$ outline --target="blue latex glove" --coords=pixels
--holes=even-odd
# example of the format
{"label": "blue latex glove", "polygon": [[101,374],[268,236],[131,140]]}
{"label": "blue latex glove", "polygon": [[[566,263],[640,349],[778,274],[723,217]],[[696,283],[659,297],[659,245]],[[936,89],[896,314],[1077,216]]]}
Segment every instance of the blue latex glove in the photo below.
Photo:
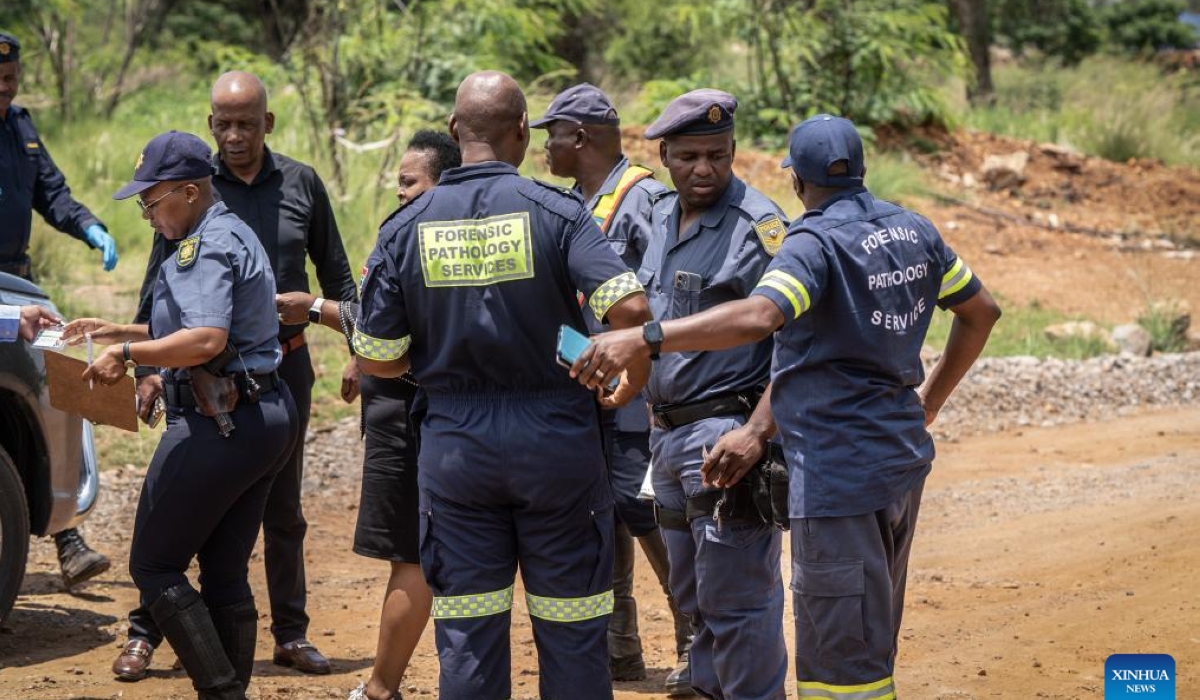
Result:
{"label": "blue latex glove", "polygon": [[87,242],[101,251],[104,270],[109,271],[115,268],[118,261],[118,254],[115,241],[111,235],[99,224],[93,224],[84,232]]}

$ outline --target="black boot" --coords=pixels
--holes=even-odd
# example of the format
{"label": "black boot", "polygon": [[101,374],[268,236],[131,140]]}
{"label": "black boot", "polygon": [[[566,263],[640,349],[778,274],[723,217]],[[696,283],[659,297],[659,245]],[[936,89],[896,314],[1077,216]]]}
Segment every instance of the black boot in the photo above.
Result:
{"label": "black boot", "polygon": [[106,556],[91,549],[83,539],[77,529],[72,528],[58,533],[54,537],[64,585],[69,590],[77,584],[106,572],[112,564]]}
{"label": "black boot", "polygon": [[209,612],[199,595],[190,585],[182,583],[165,590],[150,607],[150,612],[164,636],[170,643],[181,663],[191,679],[199,700],[246,700],[243,686],[238,680],[233,667],[223,648]]}
{"label": "black boot", "polygon": [[610,670],[612,681],[638,681],[647,678],[642,646],[638,630],[637,607],[633,594],[634,564],[634,545],[632,537],[624,523],[617,523],[615,533],[615,549],[613,585],[614,605],[608,628],[608,639]]}
{"label": "black boot", "polygon": [[665,687],[670,697],[681,697],[694,695],[690,681],[689,651],[695,633],[689,618],[679,610],[669,588],[669,562],[666,548],[659,531],[638,538],[648,562],[654,571],[665,594],[673,617],[678,664],[666,678]]}
{"label": "black boot", "polygon": [[212,620],[223,648],[234,669],[237,679],[242,685],[244,689],[248,689],[255,659],[258,612],[252,598],[231,605],[214,608],[210,611]]}

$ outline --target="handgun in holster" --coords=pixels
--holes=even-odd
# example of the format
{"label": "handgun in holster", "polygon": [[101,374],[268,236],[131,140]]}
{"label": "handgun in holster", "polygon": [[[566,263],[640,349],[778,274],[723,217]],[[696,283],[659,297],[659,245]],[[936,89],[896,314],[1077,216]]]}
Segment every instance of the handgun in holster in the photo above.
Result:
{"label": "handgun in holster", "polygon": [[[214,389],[213,385],[208,385],[207,382],[215,382],[218,396],[232,394],[234,404],[227,409],[231,411],[236,405],[238,394],[237,388],[233,378],[225,376],[224,369],[228,363],[238,356],[238,350],[229,341],[223,351],[205,363],[191,369],[192,385],[193,392],[197,399],[198,411],[202,400],[206,401],[212,398],[206,394],[206,385],[210,389]],[[223,437],[229,437],[235,426],[228,411],[214,411],[212,416],[217,424],[219,434]],[[199,384],[197,371],[204,374],[199,375]],[[211,375],[211,379],[202,375]]]}

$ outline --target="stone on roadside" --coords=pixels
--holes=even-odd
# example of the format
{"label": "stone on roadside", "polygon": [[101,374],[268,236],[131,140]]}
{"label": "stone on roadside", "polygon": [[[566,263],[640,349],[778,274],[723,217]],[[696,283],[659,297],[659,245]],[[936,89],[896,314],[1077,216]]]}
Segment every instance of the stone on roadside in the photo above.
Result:
{"label": "stone on roadside", "polygon": [[1190,305],[1186,300],[1178,299],[1152,301],[1146,313],[1137,320],[1142,326],[1162,328],[1166,337],[1159,339],[1167,345],[1186,346],[1188,341],[1191,317]]}
{"label": "stone on roadside", "polygon": [[1150,333],[1139,324],[1123,324],[1114,328],[1111,333],[1111,338],[1120,352],[1140,357],[1145,357],[1150,355],[1152,347],[1152,338]]}
{"label": "stone on roadside", "polygon": [[1069,321],[1064,323],[1049,325],[1042,330],[1049,341],[1058,342],[1073,339],[1101,341],[1108,349],[1117,350],[1116,346],[1107,332],[1094,322],[1088,321]]}
{"label": "stone on roadside", "polygon": [[1029,160],[1029,154],[1023,150],[1005,155],[991,154],[986,157],[982,166],[981,176],[991,189],[996,191],[1003,190],[1017,191],[1025,181],[1024,172]]}

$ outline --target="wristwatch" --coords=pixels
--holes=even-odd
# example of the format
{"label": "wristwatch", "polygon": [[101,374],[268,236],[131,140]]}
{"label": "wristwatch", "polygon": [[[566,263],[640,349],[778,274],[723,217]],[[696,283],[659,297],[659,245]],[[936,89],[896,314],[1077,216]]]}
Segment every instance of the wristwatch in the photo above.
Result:
{"label": "wristwatch", "polygon": [[321,317],[322,307],[325,299],[319,297],[315,299],[313,304],[309,309],[307,313],[309,322],[319,324],[321,321]]}
{"label": "wristwatch", "polygon": [[663,334],[660,322],[656,321],[650,321],[643,324],[643,338],[649,347],[651,360],[658,360],[660,355],[661,345],[663,341]]}
{"label": "wristwatch", "polygon": [[125,368],[134,368],[138,367],[138,363],[131,358],[131,341],[125,341],[122,346],[122,357]]}

